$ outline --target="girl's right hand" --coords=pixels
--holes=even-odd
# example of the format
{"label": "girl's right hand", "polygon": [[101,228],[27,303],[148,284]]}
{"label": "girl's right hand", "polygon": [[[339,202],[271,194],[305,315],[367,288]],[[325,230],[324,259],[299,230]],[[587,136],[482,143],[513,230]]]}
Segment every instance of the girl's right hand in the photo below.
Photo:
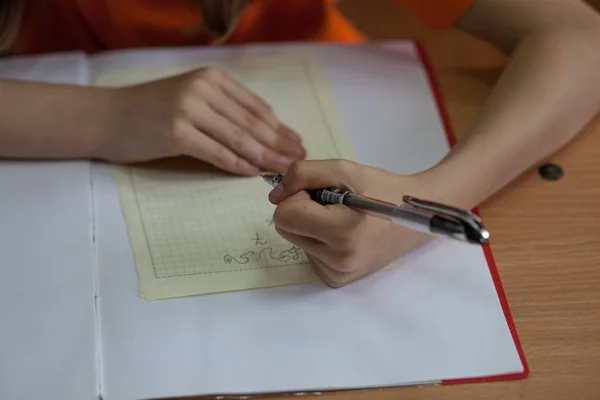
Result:
{"label": "girl's right hand", "polygon": [[116,89],[115,103],[112,107],[115,117],[109,121],[108,136],[100,148],[100,157],[115,162],[136,162],[182,155],[191,156],[211,164],[220,169],[239,175],[255,175],[261,170],[284,173],[292,162],[305,158],[306,152],[302,145],[300,136],[280,121],[266,102],[241,84],[215,69],[208,68],[193,71],[185,74],[148,83]]}

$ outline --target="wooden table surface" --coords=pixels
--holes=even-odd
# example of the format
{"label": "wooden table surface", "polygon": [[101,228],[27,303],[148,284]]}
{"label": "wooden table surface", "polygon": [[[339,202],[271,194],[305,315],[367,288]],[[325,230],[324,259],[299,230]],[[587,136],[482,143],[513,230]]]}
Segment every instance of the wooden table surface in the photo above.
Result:
{"label": "wooden table surface", "polygon": [[[528,379],[516,381],[358,391],[301,397],[305,399],[368,400],[415,399],[570,399],[600,399],[600,117],[569,145],[548,160],[564,168],[564,177],[557,181],[544,181],[533,169],[479,208],[493,237],[492,248],[530,369]],[[464,134],[500,73],[506,59],[488,45],[459,32],[428,32],[391,0],[364,1],[357,0],[342,2],[342,8],[358,27],[375,39],[418,38],[426,46],[436,72],[455,133]],[[287,397],[270,397],[281,400]]]}

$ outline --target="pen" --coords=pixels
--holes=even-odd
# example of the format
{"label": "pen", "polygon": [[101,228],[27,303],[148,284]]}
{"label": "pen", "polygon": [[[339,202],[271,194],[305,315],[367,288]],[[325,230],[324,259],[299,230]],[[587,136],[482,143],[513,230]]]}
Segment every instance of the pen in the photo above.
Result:
{"label": "pen", "polygon": [[[308,190],[311,199],[321,204],[340,204],[372,215],[390,220],[395,223],[434,236],[450,238],[469,243],[483,245],[487,244],[490,236],[479,217],[473,213],[469,211],[409,196],[403,196],[403,204],[395,204],[363,196],[352,192],[334,188],[325,188],[321,189]],[[262,179],[273,187],[277,186],[284,175],[268,173],[260,173]]]}

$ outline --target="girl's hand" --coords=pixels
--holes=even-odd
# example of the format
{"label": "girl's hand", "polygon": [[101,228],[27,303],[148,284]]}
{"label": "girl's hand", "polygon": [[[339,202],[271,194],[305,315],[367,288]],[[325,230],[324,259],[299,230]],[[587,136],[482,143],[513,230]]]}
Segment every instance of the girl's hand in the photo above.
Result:
{"label": "girl's hand", "polygon": [[217,70],[208,68],[161,80],[130,87],[116,89],[113,121],[109,121],[109,136],[104,142],[100,151],[101,158],[117,162],[136,162],[159,158],[183,155],[194,157],[231,173],[243,175],[255,175],[262,169],[284,173],[292,162],[304,158],[305,154],[299,135],[280,122],[267,103],[242,85]]}
{"label": "girl's hand", "polygon": [[274,218],[276,229],[281,236],[306,252],[316,271],[329,286],[338,287],[350,283],[385,267],[405,253],[428,242],[431,236],[401,227],[381,218],[371,216],[340,205],[321,205],[310,198],[305,190],[332,187],[349,190],[359,194],[395,203],[402,203],[403,193],[428,198],[427,191],[431,187],[425,174],[420,175],[402,176],[378,169],[343,160],[325,160],[321,161],[301,161],[292,165],[279,185],[269,194],[269,199],[276,207]]}

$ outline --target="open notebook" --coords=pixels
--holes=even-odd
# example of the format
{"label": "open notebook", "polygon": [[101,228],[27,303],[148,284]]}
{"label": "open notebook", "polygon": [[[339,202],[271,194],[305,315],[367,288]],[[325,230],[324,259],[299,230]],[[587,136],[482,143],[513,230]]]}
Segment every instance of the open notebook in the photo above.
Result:
{"label": "open notebook", "polygon": [[[287,244],[269,230],[269,205],[256,200],[267,196],[268,185],[250,180],[242,182],[178,165],[120,169],[99,163],[1,163],[0,190],[5,193],[0,208],[0,250],[10,255],[1,265],[0,302],[0,355],[0,398],[142,399],[202,395],[311,391],[517,378],[526,376],[527,368],[490,251],[464,244],[438,240],[398,260],[396,267],[335,291],[315,279],[299,251],[285,252]],[[420,51],[410,42],[349,46],[270,45],[266,46],[114,52],[87,58],[79,54],[13,60],[0,63],[1,77],[101,85],[120,85],[175,73],[197,65],[217,64],[277,102],[278,112],[306,137],[309,152],[320,157],[340,156],[401,173],[413,173],[430,167],[446,154],[453,139],[444,125]],[[210,268],[230,268],[249,247],[270,248],[283,263],[247,258],[270,272],[257,274],[237,266],[234,278],[213,278],[208,286],[202,278]],[[237,210],[239,216],[255,210],[244,224],[224,211],[221,204],[212,205],[214,213],[198,216],[212,199],[193,199],[210,184],[213,201],[227,203],[228,196],[238,197],[243,186],[253,199]],[[328,123],[334,124],[330,143],[317,134]],[[290,80],[289,92],[275,90],[269,82]],[[150,239],[142,234],[144,222],[158,226]],[[179,207],[176,221],[167,223],[175,202]],[[259,61],[272,56],[274,69]],[[189,248],[178,252],[176,246],[188,241]],[[209,238],[217,232],[225,236],[222,241]],[[205,234],[208,243],[193,243]],[[207,222],[205,227],[194,226],[197,221]]]}

